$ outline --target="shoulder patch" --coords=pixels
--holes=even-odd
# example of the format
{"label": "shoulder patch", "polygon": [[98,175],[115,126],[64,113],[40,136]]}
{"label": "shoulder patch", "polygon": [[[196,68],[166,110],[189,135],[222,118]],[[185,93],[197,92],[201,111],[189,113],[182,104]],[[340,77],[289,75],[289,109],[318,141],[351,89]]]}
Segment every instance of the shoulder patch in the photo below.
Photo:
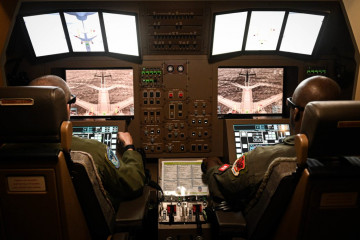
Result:
{"label": "shoulder patch", "polygon": [[115,153],[108,147],[107,146],[107,150],[105,155],[106,159],[112,163],[115,167],[115,168],[119,168],[120,167],[120,163]]}
{"label": "shoulder patch", "polygon": [[244,172],[246,172],[245,166],[246,167],[245,161],[246,159],[246,155],[244,154],[238,158],[233,164],[233,165],[231,169],[234,176],[238,176],[240,174]]}

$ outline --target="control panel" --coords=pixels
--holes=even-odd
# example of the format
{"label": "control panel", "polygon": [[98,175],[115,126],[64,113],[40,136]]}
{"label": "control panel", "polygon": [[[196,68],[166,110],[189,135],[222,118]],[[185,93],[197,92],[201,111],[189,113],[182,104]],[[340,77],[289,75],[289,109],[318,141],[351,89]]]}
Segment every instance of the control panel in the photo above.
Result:
{"label": "control panel", "polygon": [[159,203],[159,220],[158,218],[159,223],[164,224],[189,223],[205,223],[206,220],[204,216],[204,210],[208,204],[206,196],[186,196],[182,197],[170,196],[166,196],[163,201]]}
{"label": "control panel", "polygon": [[159,66],[145,67],[141,67],[140,72],[140,87],[141,111],[140,115],[141,129],[141,138],[142,146],[147,154],[158,154],[165,153],[169,154],[190,153],[205,153],[211,151],[211,116],[212,102],[208,99],[192,99],[188,91],[189,86],[188,71],[189,63],[186,61],[178,63],[171,63],[165,62]]}
{"label": "control panel", "polygon": [[204,54],[204,29],[203,25],[204,17],[204,9],[201,3],[196,7],[190,9],[185,7],[175,7],[178,3],[166,7],[166,12],[163,5],[161,9],[151,7],[149,6],[146,10],[145,19],[147,31],[145,35],[148,45],[147,47],[150,54]]}

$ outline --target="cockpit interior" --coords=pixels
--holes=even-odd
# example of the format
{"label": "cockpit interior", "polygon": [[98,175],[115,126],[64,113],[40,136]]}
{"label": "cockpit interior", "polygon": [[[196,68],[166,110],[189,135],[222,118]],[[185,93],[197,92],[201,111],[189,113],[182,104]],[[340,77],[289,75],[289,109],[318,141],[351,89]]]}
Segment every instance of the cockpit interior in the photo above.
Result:
{"label": "cockpit interior", "polygon": [[[184,1],[162,0],[107,0],[103,1],[71,0],[5,0],[0,3],[1,34],[0,94],[0,239],[108,239],[210,240],[223,239],[360,239],[360,177],[359,142],[356,136],[360,129],[360,51],[359,2],[354,0],[282,1],[255,0],[251,1],[190,0]],[[259,147],[279,144],[292,135],[289,104],[294,91],[303,80],[316,76],[332,78],[341,88],[340,99],[331,106],[316,103],[304,109],[303,130],[295,138],[296,160],[287,158],[270,165],[258,191],[256,201],[244,211],[233,209],[223,202],[215,204],[204,178],[203,159],[217,157],[223,164],[218,173],[236,169],[242,156]],[[70,150],[71,136],[93,139],[106,145],[109,156],[121,159],[124,153],[117,132],[129,132],[133,140],[131,147],[141,153],[146,177],[146,185],[136,198],[120,202],[119,209],[114,209],[102,188],[101,171],[86,163],[87,153]],[[69,105],[69,120],[63,105],[63,94],[54,88],[28,88],[31,80],[52,74],[63,79],[70,89],[74,102]],[[8,145],[18,145],[15,150]]]}

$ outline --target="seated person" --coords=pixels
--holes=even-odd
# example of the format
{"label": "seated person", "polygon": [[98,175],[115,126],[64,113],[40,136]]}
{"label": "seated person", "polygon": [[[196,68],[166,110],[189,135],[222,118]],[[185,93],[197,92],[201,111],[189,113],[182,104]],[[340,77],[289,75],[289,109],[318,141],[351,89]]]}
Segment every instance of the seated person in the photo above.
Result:
{"label": "seated person", "polygon": [[[127,132],[118,132],[118,138],[123,144],[126,150],[123,154],[121,159],[118,158],[108,146],[95,140],[84,139],[74,136],[72,138],[71,150],[87,152],[91,155],[97,168],[97,171],[101,179],[108,197],[112,203],[115,210],[118,208],[120,201],[130,199],[141,195],[145,180],[145,174],[141,154],[134,149],[132,136]],[[64,80],[58,76],[48,75],[34,79],[34,80],[29,83],[30,86],[56,86],[61,88],[65,93],[69,120],[70,118],[70,104],[75,102],[76,98],[71,94],[70,89]]]}
{"label": "seated person", "polygon": [[258,147],[250,152],[244,154],[235,161],[232,166],[224,165],[219,158],[213,157],[204,159],[203,164],[203,171],[205,171],[205,181],[207,182],[211,196],[213,197],[214,201],[225,201],[231,205],[234,209],[244,210],[249,202],[254,197],[263,177],[272,161],[279,157],[296,157],[294,143],[295,135],[300,132],[303,113],[306,104],[313,101],[338,100],[341,90],[337,83],[331,79],[323,76],[315,76],[304,80],[298,85],[293,94],[292,98],[287,98],[287,104],[290,108],[290,126],[291,136],[284,139],[283,143],[271,146]]}

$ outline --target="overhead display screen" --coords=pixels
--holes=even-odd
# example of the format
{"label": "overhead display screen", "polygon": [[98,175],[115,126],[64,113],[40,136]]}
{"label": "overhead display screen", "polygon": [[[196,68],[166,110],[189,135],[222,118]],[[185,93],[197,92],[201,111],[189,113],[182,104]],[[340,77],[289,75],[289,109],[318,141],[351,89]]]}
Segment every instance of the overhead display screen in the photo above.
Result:
{"label": "overhead display screen", "polygon": [[48,13],[50,14],[45,14],[29,16],[23,17],[27,31],[29,35],[32,46],[36,57],[46,56],[55,54],[68,53],[69,49],[66,40],[65,34],[62,25],[61,18],[59,13]]}
{"label": "overhead display screen", "polygon": [[128,15],[113,13],[108,13],[104,12],[103,15],[104,20],[104,24],[109,52],[121,54],[125,54],[135,56],[139,56],[139,50],[136,19],[134,15]]}
{"label": "overhead display screen", "polygon": [[282,114],[283,100],[283,88],[284,68],[276,67],[259,68],[225,67],[218,67],[218,114]]}
{"label": "overhead display screen", "polygon": [[245,50],[252,50],[256,51],[263,50],[272,50],[272,51],[276,50],[279,37],[285,14],[285,11],[252,11],[250,21]]}
{"label": "overhead display screen", "polygon": [[225,53],[240,51],[242,50],[243,38],[244,38],[245,26],[248,12],[239,12],[237,13],[233,13],[217,15],[215,17],[214,33],[213,38],[212,55],[224,54]]}
{"label": "overhead display screen", "polygon": [[133,69],[70,69],[66,71],[66,80],[71,90],[72,94],[76,95],[76,103],[71,105],[71,116],[134,116],[134,101],[133,78]]}
{"label": "overhead display screen", "polygon": [[69,37],[71,42],[72,48],[74,52],[103,52],[104,50],[103,38],[102,37],[99,19],[99,14],[96,12],[65,12],[64,15],[66,21],[66,25],[69,33]]}
{"label": "overhead display screen", "polygon": [[325,16],[321,15],[310,14],[302,13],[290,12],[287,21],[282,41],[280,47],[280,51],[302,54],[310,55],[312,54]]}

